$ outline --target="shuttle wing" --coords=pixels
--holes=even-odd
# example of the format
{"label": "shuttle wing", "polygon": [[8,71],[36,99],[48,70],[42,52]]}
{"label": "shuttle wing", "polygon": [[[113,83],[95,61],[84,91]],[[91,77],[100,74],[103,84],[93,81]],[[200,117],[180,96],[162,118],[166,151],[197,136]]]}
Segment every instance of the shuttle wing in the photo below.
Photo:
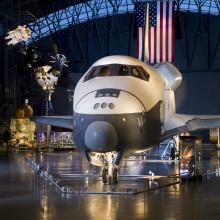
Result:
{"label": "shuttle wing", "polygon": [[201,129],[207,129],[215,127],[220,127],[220,115],[188,115],[178,114],[174,114],[169,116],[168,116],[166,121],[164,125],[165,133],[167,134],[171,133],[176,134],[188,131],[193,131]]}
{"label": "shuttle wing", "polygon": [[36,116],[38,117],[33,117],[33,120],[38,123],[41,123],[64,128],[73,129],[73,116]]}

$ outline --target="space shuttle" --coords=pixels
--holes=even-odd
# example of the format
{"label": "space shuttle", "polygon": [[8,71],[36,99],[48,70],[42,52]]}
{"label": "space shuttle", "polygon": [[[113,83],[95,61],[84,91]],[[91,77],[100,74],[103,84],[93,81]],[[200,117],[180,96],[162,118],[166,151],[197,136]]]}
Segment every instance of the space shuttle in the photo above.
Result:
{"label": "space shuttle", "polygon": [[111,182],[116,183],[118,180],[118,170],[123,157],[129,152],[140,150],[145,150],[160,143],[164,140],[184,132],[188,132],[196,130],[216,127],[220,127],[220,116],[216,115],[190,115],[176,114],[175,105],[174,91],[180,84],[182,80],[181,74],[175,66],[167,62],[153,66],[131,57],[118,55],[105,57],[94,63],[82,77],[77,84],[74,93],[73,116],[64,116],[36,117],[36,122],[72,129],[74,138],[75,145],[85,152],[88,161],[94,165],[102,166],[102,179],[103,183]]}

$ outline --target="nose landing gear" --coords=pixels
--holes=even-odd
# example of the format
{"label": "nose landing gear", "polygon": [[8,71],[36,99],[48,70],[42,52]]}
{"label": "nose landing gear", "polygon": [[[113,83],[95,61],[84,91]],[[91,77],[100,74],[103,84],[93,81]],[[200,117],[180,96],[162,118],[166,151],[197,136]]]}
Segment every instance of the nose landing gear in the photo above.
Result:
{"label": "nose landing gear", "polygon": [[119,182],[118,181],[118,168],[114,168],[112,175],[113,181],[115,183]]}
{"label": "nose landing gear", "polygon": [[[106,168],[103,168],[102,173],[102,180],[104,184],[108,184],[106,183],[112,184],[116,184],[118,181],[118,169],[119,168],[115,167],[111,169],[110,170]],[[112,172],[109,172],[110,171]]]}
{"label": "nose landing gear", "polygon": [[108,181],[108,169],[104,168],[103,167],[102,174],[102,180],[105,185]]}
{"label": "nose landing gear", "polygon": [[92,152],[86,152],[86,155],[89,162],[94,165],[103,167],[102,172],[102,180],[104,184],[108,184],[106,183],[112,184],[116,184],[118,181],[118,166],[122,158],[121,152],[115,151],[111,152],[102,153]]}

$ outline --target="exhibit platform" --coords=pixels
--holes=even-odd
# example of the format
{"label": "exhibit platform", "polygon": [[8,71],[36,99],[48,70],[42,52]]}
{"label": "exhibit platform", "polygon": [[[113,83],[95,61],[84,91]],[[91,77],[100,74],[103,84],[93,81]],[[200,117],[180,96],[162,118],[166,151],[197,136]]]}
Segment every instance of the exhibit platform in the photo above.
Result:
{"label": "exhibit platform", "polygon": [[[178,175],[172,175],[168,176],[160,175],[156,175],[151,171],[148,172],[152,175],[142,174],[128,174],[125,170],[119,173],[119,180],[117,183],[107,184],[103,184],[101,177],[100,170],[96,170],[84,167],[80,168],[74,173],[70,172],[74,170],[74,166],[71,170],[71,162],[69,168],[68,166],[61,168],[55,168],[55,164],[62,164],[62,160],[59,156],[54,160],[50,163],[52,157],[54,157],[54,153],[42,153],[40,158],[36,155],[27,155],[25,158],[26,160],[35,171],[38,175],[45,179],[47,182],[51,184],[62,193],[67,194],[99,194],[122,195],[132,195],[176,184],[180,182]],[[74,159],[74,155],[66,154],[66,158],[70,160]],[[127,163],[131,163],[131,161],[126,161]],[[159,169],[163,170],[163,166]],[[171,162],[168,163],[175,163],[175,161]],[[77,161],[77,155],[75,159]]]}
{"label": "exhibit platform", "polygon": [[[46,152],[36,153],[26,155],[26,160],[36,173],[49,182],[62,193],[67,194],[103,194],[132,195],[172,185],[178,184],[181,180],[182,176],[180,176],[180,161],[176,160],[164,160],[151,158],[151,155],[145,156],[132,156],[128,157],[123,161],[119,171],[119,180],[117,184],[103,184],[101,178],[101,167],[94,167],[88,163],[83,152],[76,151],[71,153],[71,151],[67,153]],[[202,174],[206,176],[207,172],[216,172],[213,166],[206,165],[202,171]],[[208,151],[212,150],[214,152],[216,151],[209,146]],[[187,179],[184,174],[184,181],[191,180],[192,179]],[[194,180],[197,180],[195,176]],[[200,179],[200,175],[198,179]]]}

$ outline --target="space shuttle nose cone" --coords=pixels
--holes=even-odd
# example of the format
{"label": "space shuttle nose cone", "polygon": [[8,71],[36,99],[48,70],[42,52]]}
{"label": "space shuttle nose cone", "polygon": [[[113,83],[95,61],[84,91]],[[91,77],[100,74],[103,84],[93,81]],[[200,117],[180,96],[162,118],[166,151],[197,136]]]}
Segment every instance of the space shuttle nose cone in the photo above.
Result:
{"label": "space shuttle nose cone", "polygon": [[86,145],[90,150],[97,151],[109,151],[114,150],[114,149],[117,145],[118,141],[118,137],[115,129],[111,123],[104,121],[95,121],[88,126],[86,130],[84,140]]}

